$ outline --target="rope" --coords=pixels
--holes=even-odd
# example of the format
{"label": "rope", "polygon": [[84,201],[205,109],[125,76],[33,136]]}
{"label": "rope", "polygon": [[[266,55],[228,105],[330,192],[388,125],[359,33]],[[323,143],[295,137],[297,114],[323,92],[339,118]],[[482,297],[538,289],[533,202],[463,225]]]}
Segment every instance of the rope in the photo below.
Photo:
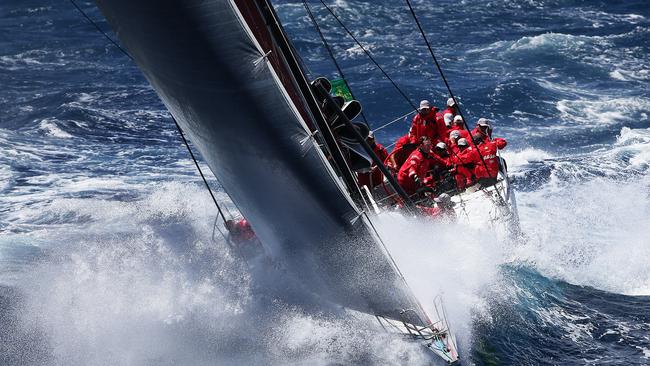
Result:
{"label": "rope", "polygon": [[[458,109],[459,113],[463,120],[463,123],[468,132],[471,131],[463,114],[459,104],[454,95],[449,84],[435,55],[423,29],[415,12],[411,4],[410,0],[405,0],[422,36],[426,44],[430,54],[445,85],[448,91],[450,96],[453,100]],[[489,177],[493,178],[485,161],[480,151],[475,143],[471,137],[470,139],[472,144],[477,151],[482,163],[484,166]],[[503,204],[505,204],[505,200],[497,190],[497,192],[499,197]]]}
{"label": "rope", "polygon": [[398,117],[391,121],[384,124],[379,127],[372,130],[374,132],[378,131],[393,124],[406,117],[414,113],[416,111],[411,111],[407,113],[399,117]]}
{"label": "rope", "polygon": [[190,155],[204,183],[225,225],[227,220],[218,202],[199,165],[197,160],[194,155],[184,134],[180,126],[174,117],[170,114],[171,117]]}
{"label": "rope", "polygon": [[346,32],[355,42],[362,50],[365,54],[391,83],[399,93],[415,111],[418,109],[417,107],[405,93],[396,83],[386,72],[379,64],[370,53],[358,40],[352,33],[344,24],[341,20],[333,11],[323,0],[319,0],[321,3],[336,20],[339,24]]}
{"label": "rope", "polygon": [[[337,61],[333,52],[322,32],[306,0],[302,0],[303,4],[314,26],[320,37],[322,42],[325,47],[337,70],[340,76],[348,87],[348,89],[353,99],[357,99],[354,95],[344,74],[340,65]],[[362,118],[367,125],[368,122],[362,110],[361,112]]]}
{"label": "rope", "polygon": [[[170,115],[197,169],[222,219],[225,225],[227,220],[219,204],[198,163],[180,126],[177,122],[173,115]],[[131,55],[124,49],[103,30],[78,6],[74,0],[69,0],[79,12],[107,39],[125,55],[133,61],[135,61]]]}
{"label": "rope", "polygon": [[78,6],[74,0],[70,0],[70,1],[73,5],[82,15],[83,16],[110,42],[131,60],[134,61],[133,57],[125,50],[115,41],[103,30]]}

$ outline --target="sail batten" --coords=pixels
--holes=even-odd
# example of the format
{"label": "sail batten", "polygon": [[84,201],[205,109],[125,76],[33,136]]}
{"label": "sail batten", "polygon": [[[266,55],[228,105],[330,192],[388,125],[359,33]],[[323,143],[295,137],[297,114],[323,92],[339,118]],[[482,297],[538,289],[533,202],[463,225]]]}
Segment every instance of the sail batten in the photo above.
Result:
{"label": "sail batten", "polygon": [[[269,28],[259,5],[252,1],[234,0],[96,0],[99,6],[120,39],[164,103],[198,149],[223,187],[252,226],[273,257],[285,265],[286,269],[324,299],[360,311],[400,320],[403,309],[419,309],[411,293],[364,219],[349,221],[360,214],[323,152],[310,135],[315,130],[314,111],[310,110],[309,95],[305,95],[304,76],[294,74]],[[306,149],[304,143],[313,145]]]}

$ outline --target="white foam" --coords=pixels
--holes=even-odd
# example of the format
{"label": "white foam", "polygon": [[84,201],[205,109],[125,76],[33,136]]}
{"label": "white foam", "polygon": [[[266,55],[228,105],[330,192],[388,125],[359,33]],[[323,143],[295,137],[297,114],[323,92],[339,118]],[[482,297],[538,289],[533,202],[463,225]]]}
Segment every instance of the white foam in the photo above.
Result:
{"label": "white foam", "polygon": [[216,242],[210,240],[214,210],[202,186],[179,183],[164,183],[153,187],[152,193],[134,202],[105,201],[96,199],[56,199],[43,210],[48,214],[86,216],[91,221],[73,230],[49,226],[49,230],[32,230],[29,235],[32,241],[39,238],[55,243],[45,248],[47,256],[18,279],[17,286],[25,296],[20,320],[24,327],[44,335],[55,361],[59,363],[100,364],[110,361],[114,365],[148,364],[163,359],[175,364],[207,365],[214,364],[342,364],[358,358],[374,363],[396,364],[407,361],[411,364],[424,365],[430,361],[419,344],[409,343],[367,326],[374,323],[372,317],[361,314],[332,319],[306,313],[259,294],[253,295],[252,279],[245,270],[241,261],[229,255],[224,241],[217,233]]}
{"label": "white foam", "polygon": [[557,102],[556,107],[559,112],[562,119],[566,122],[575,123],[579,123],[582,127],[587,126],[595,127],[605,125],[611,125],[630,120],[636,115],[648,110],[650,107],[650,100],[639,97],[614,97],[603,96],[586,99],[587,98],[578,98],[570,100],[561,100]]}
{"label": "white foam", "polygon": [[614,179],[598,178],[570,185],[553,180],[544,189],[534,192],[522,192],[519,196],[519,202],[530,202],[519,206],[523,230],[529,237],[529,244],[517,249],[517,255],[524,261],[532,263],[544,274],[553,278],[559,278],[574,284],[586,285],[613,292],[639,295],[649,287],[650,277],[646,259],[650,254],[646,239],[650,234],[650,220],[646,213],[650,203],[646,192],[650,179],[646,176],[633,181],[621,182]]}
{"label": "white foam", "polygon": [[436,295],[442,295],[446,306],[451,328],[464,347],[469,347],[472,341],[471,332],[472,315],[482,315],[487,306],[480,293],[499,280],[498,271],[499,265],[503,263],[506,257],[503,250],[509,246],[498,241],[493,233],[482,231],[459,224],[436,222],[430,220],[410,221],[398,214],[388,214],[381,217],[379,230],[388,248],[413,291],[429,314],[435,314],[433,303]]}
{"label": "white foam", "polygon": [[576,51],[591,47],[598,43],[604,42],[604,38],[596,36],[582,36],[565,34],[549,32],[547,33],[535,36],[526,36],[512,43],[509,48],[510,51],[552,50],[553,52],[557,51],[570,56],[571,51]]}
{"label": "white foam", "polygon": [[507,161],[509,171],[513,171],[522,166],[528,164],[532,162],[539,162],[554,157],[549,153],[540,149],[530,148],[519,150],[514,151],[506,149],[499,154]]}
{"label": "white foam", "polygon": [[49,135],[54,137],[67,139],[73,137],[72,135],[64,131],[56,124],[56,120],[51,118],[47,118],[39,121],[39,129],[43,130]]}

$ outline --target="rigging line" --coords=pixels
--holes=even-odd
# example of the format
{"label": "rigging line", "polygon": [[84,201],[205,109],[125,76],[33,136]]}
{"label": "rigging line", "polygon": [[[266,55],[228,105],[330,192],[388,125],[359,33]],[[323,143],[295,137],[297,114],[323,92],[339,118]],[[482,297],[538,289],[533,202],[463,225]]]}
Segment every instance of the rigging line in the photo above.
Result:
{"label": "rigging line", "polygon": [[338,23],[355,42],[362,50],[365,54],[391,83],[399,93],[415,111],[418,109],[416,106],[400,87],[396,83],[386,72],[379,64],[370,53],[358,40],[352,33],[344,24],[342,21],[333,11],[323,0],[319,0],[321,3],[336,20]]}
{"label": "rigging line", "polygon": [[133,57],[125,50],[115,41],[103,30],[99,27],[95,21],[94,21],[79,7],[74,0],[70,0],[70,1],[73,5],[88,21],[90,23],[108,40],[131,60],[134,61]]}
{"label": "rigging line", "polygon": [[406,117],[414,113],[416,111],[411,111],[407,113],[394,119],[391,121],[384,124],[379,127],[372,130],[374,132],[378,131],[393,124]]}
{"label": "rigging line", "polygon": [[[460,115],[462,117],[464,126],[468,132],[471,131],[463,114],[459,104],[454,95],[449,84],[435,55],[418,18],[411,4],[410,0],[405,0],[423,38],[425,42],[430,54],[445,85],[448,91],[450,96],[453,100],[457,107]],[[491,179],[493,178],[485,161],[482,154],[473,140],[473,138],[470,138],[472,144],[477,151],[483,165]],[[506,204],[505,200],[498,191],[498,195],[501,201],[504,205]]]}
{"label": "rigging line", "polygon": [[198,171],[217,209],[225,225],[227,220],[220,206],[217,201],[217,200],[200,167],[197,160],[194,155],[184,134],[180,126],[174,117],[170,112],[170,115],[184,143]]}
{"label": "rigging line", "polygon": [[[354,95],[344,74],[340,65],[336,59],[334,54],[332,50],[322,32],[306,0],[302,0],[303,4],[314,26],[320,37],[322,42],[325,47],[337,70],[339,74],[347,86],[353,99],[357,99]],[[368,122],[362,110],[361,115],[364,121],[368,126]]]}
{"label": "rigging line", "polygon": [[[186,147],[211,197],[225,225],[227,220],[211,189],[188,143],[180,126],[177,122],[173,115],[170,115]],[[124,49],[103,30],[78,6],[74,0],[69,0],[73,5],[99,32],[132,61],[135,61],[131,55]]]}

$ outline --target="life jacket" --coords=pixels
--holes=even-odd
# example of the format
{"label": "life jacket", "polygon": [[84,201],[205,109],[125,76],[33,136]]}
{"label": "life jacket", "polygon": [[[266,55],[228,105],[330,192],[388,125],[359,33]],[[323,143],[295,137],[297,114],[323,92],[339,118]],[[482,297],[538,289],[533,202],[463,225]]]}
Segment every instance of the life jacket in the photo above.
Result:
{"label": "life jacket", "polygon": [[409,131],[409,137],[411,143],[419,143],[420,137],[424,136],[428,136],[434,143],[439,140],[439,134],[437,125],[436,120],[436,114],[437,110],[433,107],[426,116],[421,116],[419,112],[414,116],[411,127]]}

